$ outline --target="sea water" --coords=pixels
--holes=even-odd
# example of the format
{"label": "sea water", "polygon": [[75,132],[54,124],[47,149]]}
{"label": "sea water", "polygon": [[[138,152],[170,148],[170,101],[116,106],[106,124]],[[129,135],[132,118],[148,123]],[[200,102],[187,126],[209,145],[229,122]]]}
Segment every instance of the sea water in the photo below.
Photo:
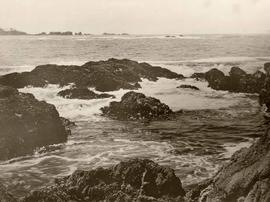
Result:
{"label": "sea water", "polygon": [[[16,195],[21,196],[33,189],[40,187],[52,182],[54,178],[70,175],[75,169],[92,169],[100,166],[107,167],[123,160],[138,157],[151,159],[158,163],[175,169],[184,186],[199,182],[214,175],[217,171],[230,157],[235,151],[248,146],[263,134],[267,123],[262,116],[256,95],[240,93],[232,93],[210,89],[206,81],[198,81],[190,78],[179,80],[160,78],[155,82],[144,79],[140,83],[142,88],[137,91],[159,99],[168,105],[174,111],[180,111],[175,120],[165,121],[156,121],[148,123],[125,121],[117,121],[101,116],[100,108],[107,105],[112,101],[119,101],[128,90],[122,90],[111,92],[116,98],[89,100],[67,99],[57,96],[58,92],[71,86],[48,85],[44,88],[25,87],[19,91],[33,94],[36,98],[55,105],[60,115],[75,122],[77,126],[72,129],[72,134],[66,143],[54,145],[44,148],[37,148],[34,154],[13,159],[0,163],[0,181],[9,187],[10,191]],[[0,75],[12,72],[30,71],[38,65],[47,64],[73,64],[80,65],[91,60],[105,60],[111,58],[125,58],[148,63],[170,69],[187,77],[196,72],[205,72],[212,68],[217,68],[227,74],[232,66],[238,66],[250,73],[263,69],[263,64],[270,60],[270,35],[194,35],[182,37],[178,36],[170,38],[163,36],[147,35],[143,36],[6,36],[0,37]],[[183,83],[196,86],[201,90],[183,89],[176,88]]]}

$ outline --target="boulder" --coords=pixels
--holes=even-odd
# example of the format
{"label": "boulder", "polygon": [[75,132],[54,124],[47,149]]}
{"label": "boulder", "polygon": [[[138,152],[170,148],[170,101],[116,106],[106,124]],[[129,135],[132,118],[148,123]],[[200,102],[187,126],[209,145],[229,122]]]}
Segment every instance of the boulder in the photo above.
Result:
{"label": "boulder", "polygon": [[232,67],[229,73],[230,76],[234,78],[239,79],[242,77],[245,77],[247,74],[245,71],[238,67]]}
{"label": "boulder", "polygon": [[88,99],[86,100],[93,99],[112,98],[116,98],[115,97],[114,95],[106,94],[107,93],[98,94],[92,91],[87,88],[73,88],[71,89],[67,89],[59,92],[58,95],[59,96],[69,99]]}
{"label": "boulder", "polygon": [[205,188],[201,189],[199,200],[202,201],[218,201],[222,202],[229,201],[260,202],[266,202],[270,201],[270,134],[269,129],[264,136],[263,136],[255,143],[249,148],[242,149],[234,154],[231,159],[230,162],[223,167],[212,180],[212,182]]}
{"label": "boulder", "polygon": [[161,120],[168,119],[173,115],[174,115],[173,111],[165,104],[160,102],[158,99],[151,97],[146,97],[144,94],[131,91],[122,96],[122,97],[120,102],[111,102],[109,106],[101,108],[103,115],[116,119],[121,120]]}
{"label": "boulder", "polygon": [[39,190],[36,190],[31,193],[22,200],[24,202],[50,202],[54,201],[63,202],[71,201],[76,202],[99,201],[165,201],[183,201],[183,196],[185,195],[185,191],[183,190],[181,182],[172,169],[157,164],[150,160],[140,159],[134,159],[124,162],[122,162],[109,168],[98,168],[94,170],[85,171],[79,170],[75,171],[72,175],[66,177],[58,180],[52,185],[46,187]]}
{"label": "boulder", "polygon": [[199,88],[195,86],[189,85],[183,85],[185,84],[179,86],[176,88],[182,88],[195,90],[199,90]]}
{"label": "boulder", "polygon": [[167,69],[156,66],[152,66],[146,63],[138,63],[138,62],[126,59],[121,60],[115,59],[110,59],[106,61],[88,62],[81,66],[51,65],[53,64],[37,66],[32,72],[14,73],[8,74],[0,77],[0,84],[11,86],[17,88],[22,88],[29,85],[37,87],[42,87],[48,84],[58,84],[62,86],[72,83],[79,88],[85,88],[92,87],[101,92],[119,90],[120,88],[127,89],[136,89],[140,88],[139,82],[140,82],[142,78],[148,79],[152,81],[156,81],[160,77],[172,79],[182,79],[183,75],[178,74]]}
{"label": "boulder", "polygon": [[0,86],[0,160],[4,160],[28,154],[32,154],[35,149],[42,146],[64,142],[67,140],[67,136],[71,132],[64,127],[57,111],[54,106],[43,101],[36,100],[32,94],[19,93],[16,89],[4,86]]}

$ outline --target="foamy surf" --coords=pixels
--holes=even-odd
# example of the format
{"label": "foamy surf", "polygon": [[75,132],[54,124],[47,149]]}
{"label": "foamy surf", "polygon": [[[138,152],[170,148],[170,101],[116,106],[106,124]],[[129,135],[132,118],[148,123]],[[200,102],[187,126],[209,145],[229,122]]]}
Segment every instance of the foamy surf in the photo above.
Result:
{"label": "foamy surf", "polygon": [[[225,91],[216,91],[207,87],[207,83],[203,81],[197,81],[193,79],[176,80],[170,79],[160,78],[155,83],[144,78],[140,84],[142,88],[134,91],[143,93],[148,96],[156,97],[171,107],[173,111],[186,110],[192,110],[215,109],[226,108],[232,106],[237,105],[244,100],[249,99],[243,94],[229,93]],[[105,99],[82,100],[80,99],[66,99],[56,94],[62,90],[70,88],[71,86],[60,87],[57,85],[48,85],[46,88],[26,87],[20,90],[21,92],[32,93],[37,99],[42,100],[55,105],[61,116],[68,118],[74,121],[90,120],[95,121],[104,120],[105,118],[100,115],[101,111],[100,110],[101,107],[108,106],[111,101],[120,101],[122,96],[130,90],[121,89],[117,91],[109,92],[108,93],[112,94],[117,98],[113,99],[109,98]],[[177,87],[182,84],[195,85],[201,90],[195,91],[191,89],[182,89]]]}

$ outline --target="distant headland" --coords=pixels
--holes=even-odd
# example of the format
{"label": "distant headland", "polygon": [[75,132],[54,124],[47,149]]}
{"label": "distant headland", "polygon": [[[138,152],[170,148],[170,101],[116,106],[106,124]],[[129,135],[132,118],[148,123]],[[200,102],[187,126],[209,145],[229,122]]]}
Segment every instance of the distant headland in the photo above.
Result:
{"label": "distant headland", "polygon": [[25,32],[19,31],[15,29],[12,28],[8,30],[3,30],[5,29],[0,28],[0,35],[27,35],[27,33]]}
{"label": "distant headland", "polygon": [[[0,28],[0,35],[50,35],[67,36],[71,36],[75,35],[76,36],[87,35],[91,35],[93,34],[78,32],[66,31],[62,32],[60,31],[42,32],[35,34],[31,34],[11,28],[7,30]],[[127,36],[130,34],[126,33],[119,33],[121,34],[115,33],[109,33],[105,32],[101,35],[108,36]]]}

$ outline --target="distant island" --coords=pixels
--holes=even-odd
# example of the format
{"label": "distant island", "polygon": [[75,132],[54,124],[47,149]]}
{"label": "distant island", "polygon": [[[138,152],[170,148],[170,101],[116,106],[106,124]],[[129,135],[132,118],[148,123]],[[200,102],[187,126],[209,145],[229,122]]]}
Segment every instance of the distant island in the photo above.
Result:
{"label": "distant island", "polygon": [[[62,32],[60,31],[42,32],[35,34],[31,34],[21,31],[19,31],[13,28],[11,28],[8,30],[6,30],[2,28],[0,28],[0,35],[39,35],[49,35],[66,36],[74,36],[72,35],[78,36],[87,35],[91,35],[93,34],[78,32],[66,31]],[[105,32],[101,35],[108,36],[129,36],[129,34],[127,33],[109,33]]]}
{"label": "distant island", "polygon": [[66,36],[73,35],[73,32],[69,31],[65,31],[67,32],[53,32],[45,33],[47,32],[42,32],[38,34],[35,35],[61,35]]}
{"label": "distant island", "polygon": [[108,36],[113,36],[118,35],[127,36],[130,34],[126,33],[117,34],[115,33],[109,33],[105,32],[104,34],[103,32],[103,35]]}
{"label": "distant island", "polygon": [[66,36],[70,36],[74,35],[78,36],[85,35],[91,35],[91,34],[79,32],[74,32],[74,33],[70,31],[67,31],[63,32],[53,32],[45,33],[47,32],[42,32],[38,34],[35,35],[53,35]]}
{"label": "distant island", "polygon": [[0,28],[0,35],[27,35],[27,33],[25,32],[19,31],[15,29],[12,28],[8,30],[3,30],[5,29]]}
{"label": "distant island", "polygon": [[[2,28],[0,28],[0,35],[39,35],[49,35],[66,36],[74,36],[72,35],[78,36],[87,35],[91,35],[93,34],[78,32],[66,31],[62,32],[60,31],[42,32],[35,34],[31,34],[11,28],[8,30],[6,30]],[[109,33],[105,32],[101,35],[108,36],[129,36],[129,34],[127,33]]]}
{"label": "distant island", "polygon": [[0,35],[55,35],[64,36],[81,35],[92,35],[90,34],[79,32],[74,32],[74,33],[71,31],[66,31],[62,32],[58,31],[47,32],[43,32],[36,34],[31,34],[11,28],[8,30],[6,30],[2,28],[0,28]]}

